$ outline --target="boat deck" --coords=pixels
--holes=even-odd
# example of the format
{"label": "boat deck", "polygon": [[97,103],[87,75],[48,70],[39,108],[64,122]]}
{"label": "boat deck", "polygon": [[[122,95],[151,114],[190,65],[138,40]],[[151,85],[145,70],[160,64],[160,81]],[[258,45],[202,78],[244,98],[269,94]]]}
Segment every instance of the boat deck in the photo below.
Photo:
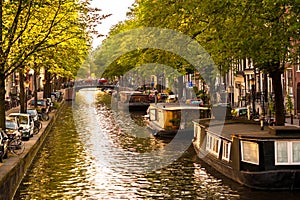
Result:
{"label": "boat deck", "polygon": [[149,105],[152,105],[154,107],[159,108],[163,110],[175,110],[173,111],[178,110],[208,110],[211,108],[205,107],[203,107],[192,105],[187,104],[183,103],[156,103],[158,104],[153,103]]}

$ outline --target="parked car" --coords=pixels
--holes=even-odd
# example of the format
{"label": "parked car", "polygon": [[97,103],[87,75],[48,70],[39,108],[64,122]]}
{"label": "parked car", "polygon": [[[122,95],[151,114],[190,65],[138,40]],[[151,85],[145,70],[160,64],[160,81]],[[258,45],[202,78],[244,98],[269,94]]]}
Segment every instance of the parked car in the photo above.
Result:
{"label": "parked car", "polygon": [[200,99],[187,99],[186,102],[186,104],[188,104],[196,106],[204,106],[204,104],[202,100]]}
{"label": "parked car", "polygon": [[230,119],[232,118],[232,113],[231,115],[232,108],[230,104],[228,103],[217,103],[212,106],[212,114],[214,118],[219,120]]}
{"label": "parked car", "polygon": [[3,162],[3,159],[8,157],[8,141],[9,143],[8,137],[4,131],[2,130],[0,130],[0,162]]}
{"label": "parked car", "polygon": [[28,114],[32,117],[33,121],[38,121],[38,113],[36,109],[27,109],[27,114]]}
{"label": "parked car", "polygon": [[247,118],[248,116],[248,112],[247,114],[248,110],[247,107],[240,107],[232,109],[231,114],[232,112],[232,117],[235,118]]}
{"label": "parked car", "polygon": [[56,101],[60,102],[63,98],[63,92],[61,91],[57,91],[55,92],[51,92],[51,96],[54,96],[55,100]]}
{"label": "parked car", "polygon": [[174,103],[178,101],[178,99],[176,95],[169,95],[167,99],[166,98],[166,103]]}
{"label": "parked car", "polygon": [[7,135],[11,134],[15,134],[17,136],[22,136],[21,130],[24,129],[19,125],[19,121],[18,119],[14,117],[6,116],[5,121],[6,130],[5,130]]}
{"label": "parked car", "polygon": [[[37,102],[37,108],[41,110],[41,112],[43,112],[48,113],[49,111],[49,106],[50,108],[49,104],[46,99],[38,99]],[[31,100],[28,105],[29,110],[30,109],[34,108],[35,100]]]}
{"label": "parked car", "polygon": [[53,98],[48,98],[46,99],[46,103],[48,106],[48,112],[52,111],[54,105],[54,101]]}
{"label": "parked car", "polygon": [[166,93],[159,93],[157,96],[159,102],[163,102],[166,101],[167,97],[168,99],[168,94]]}
{"label": "parked car", "polygon": [[26,140],[28,140],[33,136],[34,132],[34,123],[33,119],[30,116],[30,114],[20,113],[13,113],[9,114],[9,117],[13,117],[17,118],[19,122],[19,126],[22,127],[21,134],[22,132],[22,138]]}
{"label": "parked car", "polygon": [[276,119],[273,117],[267,117],[265,120],[265,124],[269,126],[275,126],[276,124]]}
{"label": "parked car", "polygon": [[156,90],[151,90],[149,95],[148,96],[148,100],[153,103],[154,101],[155,103],[155,97],[158,93],[158,91]]}
{"label": "parked car", "polygon": [[34,123],[34,125],[37,129],[38,130],[34,129],[34,134],[40,132],[38,131],[42,128],[42,124],[39,120],[39,115],[36,109],[27,109],[27,112],[30,116]]}

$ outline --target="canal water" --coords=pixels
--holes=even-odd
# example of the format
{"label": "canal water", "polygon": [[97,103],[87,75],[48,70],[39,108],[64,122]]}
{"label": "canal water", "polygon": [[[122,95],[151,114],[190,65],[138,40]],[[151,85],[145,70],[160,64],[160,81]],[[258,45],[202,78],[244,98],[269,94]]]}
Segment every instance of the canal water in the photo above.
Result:
{"label": "canal water", "polygon": [[116,112],[112,106],[110,96],[102,92],[93,90],[82,90],[77,94],[75,104],[68,103],[64,112],[59,116],[55,125],[49,134],[43,147],[34,161],[31,168],[27,173],[13,199],[73,199],[77,200],[84,199],[206,199],[271,199],[299,199],[300,193],[287,191],[257,191],[242,186],[222,176],[205,164],[196,156],[192,146],[183,151],[178,152],[177,158],[164,165],[157,165],[158,155],[151,152],[163,152],[173,140],[154,138],[150,133],[145,131],[145,122],[142,117],[145,113],[138,113]]}

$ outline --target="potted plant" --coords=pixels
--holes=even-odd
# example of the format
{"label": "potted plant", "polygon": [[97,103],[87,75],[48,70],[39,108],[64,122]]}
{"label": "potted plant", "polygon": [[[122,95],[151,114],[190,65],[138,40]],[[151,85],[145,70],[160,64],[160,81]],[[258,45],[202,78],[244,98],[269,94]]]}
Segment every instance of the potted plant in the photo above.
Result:
{"label": "potted plant", "polygon": [[180,124],[180,122],[181,120],[177,118],[172,118],[174,119],[168,120],[172,123],[173,127],[174,128],[179,128]]}
{"label": "potted plant", "polygon": [[287,111],[290,115],[291,120],[291,124],[293,124],[293,113],[292,112],[294,108],[293,107],[293,103],[291,98],[289,94],[287,97],[286,108]]}

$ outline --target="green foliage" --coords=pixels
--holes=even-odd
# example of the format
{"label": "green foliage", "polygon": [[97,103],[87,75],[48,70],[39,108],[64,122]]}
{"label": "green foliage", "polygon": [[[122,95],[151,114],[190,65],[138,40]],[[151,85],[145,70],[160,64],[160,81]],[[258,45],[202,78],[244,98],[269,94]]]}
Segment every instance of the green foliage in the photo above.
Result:
{"label": "green foliage", "polygon": [[53,102],[53,107],[54,109],[58,109],[60,107],[60,103],[56,102]]}
{"label": "green foliage", "polygon": [[[91,42],[91,34],[96,34],[94,26],[107,16],[103,15],[99,15],[99,9],[90,8],[89,4],[89,0],[78,1],[68,0],[63,1],[59,0],[51,0],[37,1],[31,0],[23,1],[1,1],[0,24],[0,74],[2,81],[18,69],[21,73],[25,69],[34,68],[35,72],[39,72],[42,67],[52,74],[52,78],[57,76],[69,78],[74,78],[78,70],[89,50]],[[1,80],[0,84],[0,127],[5,128],[5,113],[4,104],[5,86]]]}
{"label": "green foliage", "polygon": [[[284,70],[285,63],[288,59],[294,62],[297,54],[295,50],[299,47],[299,31],[300,27],[299,22],[300,14],[299,1],[282,0],[267,0],[263,1],[243,0],[229,0],[225,1],[213,0],[190,0],[182,1],[166,0],[162,1],[144,0],[138,0],[129,14],[130,19],[115,26],[110,32],[110,36],[117,35],[131,29],[142,27],[155,27],[172,29],[180,32],[198,41],[211,56],[218,68],[212,71],[209,63],[202,63],[201,73],[208,76],[205,80],[213,83],[218,73],[222,75],[230,69],[236,60],[247,58],[251,59],[255,67],[266,74],[273,79],[273,87],[275,91],[274,107],[276,107],[276,119],[279,124],[284,124],[283,112],[284,108],[282,95],[280,77]],[[175,67],[181,74],[190,73],[194,71],[193,67],[180,58],[170,59],[167,53],[154,49],[139,49],[115,59],[106,72],[107,76],[120,76],[135,67],[150,62],[165,64]],[[97,54],[95,58],[95,64],[102,68],[106,65],[106,57],[115,53],[114,50],[117,45],[121,49],[127,44],[134,43],[135,38],[126,38],[125,40],[105,45],[101,49],[106,48],[104,55]],[[155,40],[155,35],[149,35],[148,40],[150,41]],[[212,93],[214,88],[210,87]],[[101,74],[105,71],[103,68]]]}
{"label": "green foliage", "polygon": [[291,95],[287,95],[286,109],[289,114],[292,114],[292,112],[294,108],[292,100],[293,99],[289,96]]}
{"label": "green foliage", "polygon": [[269,103],[268,101],[269,108],[269,112],[270,110],[271,115],[275,115],[275,108],[273,100],[271,94],[268,99]]}
{"label": "green foliage", "polygon": [[173,118],[168,121],[170,122],[174,125],[172,126],[180,126],[181,119],[175,118]]}

